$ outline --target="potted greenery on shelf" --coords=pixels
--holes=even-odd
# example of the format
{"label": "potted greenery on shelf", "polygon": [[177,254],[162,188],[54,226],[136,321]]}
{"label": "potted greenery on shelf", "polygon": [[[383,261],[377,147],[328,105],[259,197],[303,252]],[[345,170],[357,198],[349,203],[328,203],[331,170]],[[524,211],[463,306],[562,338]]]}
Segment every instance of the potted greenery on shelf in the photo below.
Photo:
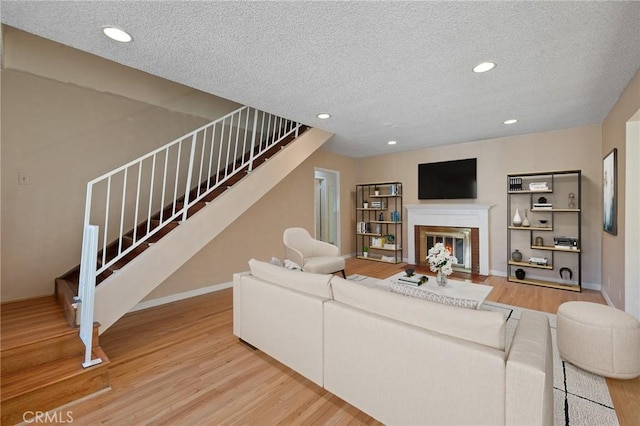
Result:
{"label": "potted greenery on shelf", "polygon": [[369,248],[366,246],[364,246],[363,249],[363,257],[367,258],[368,256],[368,252]]}
{"label": "potted greenery on shelf", "polygon": [[364,199],[363,202],[363,206],[366,210],[368,208],[368,204],[369,204],[367,199]]}

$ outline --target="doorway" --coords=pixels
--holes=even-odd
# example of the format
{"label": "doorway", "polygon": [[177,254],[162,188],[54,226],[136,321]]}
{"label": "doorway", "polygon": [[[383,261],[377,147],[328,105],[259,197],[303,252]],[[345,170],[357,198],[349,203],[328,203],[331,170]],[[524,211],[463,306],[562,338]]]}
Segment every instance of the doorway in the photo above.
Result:
{"label": "doorway", "polygon": [[339,172],[332,170],[315,168],[314,175],[315,207],[314,211],[315,223],[315,238],[335,245],[340,247],[339,240],[340,231],[339,226],[340,209],[339,196]]}

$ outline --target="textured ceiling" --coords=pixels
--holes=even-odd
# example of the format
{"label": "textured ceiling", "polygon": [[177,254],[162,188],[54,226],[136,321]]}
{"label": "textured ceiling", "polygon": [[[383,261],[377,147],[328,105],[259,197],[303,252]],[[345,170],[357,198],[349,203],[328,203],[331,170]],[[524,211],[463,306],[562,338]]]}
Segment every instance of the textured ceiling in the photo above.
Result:
{"label": "textured ceiling", "polygon": [[[640,65],[640,2],[269,2],[193,2],[1,1],[0,8],[2,23],[195,88],[336,133],[324,148],[346,155],[358,157],[590,124],[600,124]],[[115,43],[102,35],[101,27],[112,24],[128,30],[136,40],[129,44]],[[472,74],[471,67],[488,60],[499,64],[492,72]],[[315,117],[319,112],[330,112],[333,118],[323,121]],[[503,120],[517,118],[519,123],[505,127]],[[398,144],[392,147],[385,143],[393,138]]]}

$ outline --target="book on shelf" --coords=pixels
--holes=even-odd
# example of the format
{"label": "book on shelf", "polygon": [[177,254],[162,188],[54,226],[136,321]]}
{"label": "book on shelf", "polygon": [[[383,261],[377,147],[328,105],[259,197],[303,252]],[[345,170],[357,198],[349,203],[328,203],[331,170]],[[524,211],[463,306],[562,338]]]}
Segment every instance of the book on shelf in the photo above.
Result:
{"label": "book on shelf", "polygon": [[371,245],[370,243],[371,248],[376,248],[376,247],[380,248],[384,248],[385,242],[386,242],[386,238],[384,237],[372,237],[371,240]]}
{"label": "book on shelf", "polygon": [[357,222],[357,226],[356,229],[357,233],[362,234],[371,233],[371,225],[369,222],[365,222],[361,221],[362,222]]}
{"label": "book on shelf", "polygon": [[549,189],[547,182],[532,182],[530,183],[529,184],[529,190],[532,191],[548,191]]}
{"label": "book on shelf", "polygon": [[514,177],[510,177],[509,180],[509,190],[512,191],[521,191],[522,189],[522,178]]}

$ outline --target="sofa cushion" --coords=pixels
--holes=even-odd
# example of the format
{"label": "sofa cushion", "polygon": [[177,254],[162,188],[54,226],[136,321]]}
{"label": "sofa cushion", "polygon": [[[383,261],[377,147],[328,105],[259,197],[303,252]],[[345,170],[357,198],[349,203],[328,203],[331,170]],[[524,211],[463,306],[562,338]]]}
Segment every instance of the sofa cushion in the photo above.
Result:
{"label": "sofa cushion", "polygon": [[329,282],[332,276],[327,274],[319,274],[304,272],[297,270],[291,270],[254,259],[250,259],[249,264],[251,273],[254,277],[288,288],[301,292],[314,295],[328,299],[333,297]]}
{"label": "sofa cushion", "polygon": [[330,271],[334,272],[344,270],[345,268],[345,259],[341,257],[337,256],[316,256],[316,257],[305,258],[304,269],[306,271],[317,273],[319,271]]}
{"label": "sofa cushion", "polygon": [[331,280],[334,300],[360,309],[429,330],[503,350],[505,346],[505,319],[502,313],[488,311],[467,309],[453,306],[443,305],[366,286],[335,276]]}

